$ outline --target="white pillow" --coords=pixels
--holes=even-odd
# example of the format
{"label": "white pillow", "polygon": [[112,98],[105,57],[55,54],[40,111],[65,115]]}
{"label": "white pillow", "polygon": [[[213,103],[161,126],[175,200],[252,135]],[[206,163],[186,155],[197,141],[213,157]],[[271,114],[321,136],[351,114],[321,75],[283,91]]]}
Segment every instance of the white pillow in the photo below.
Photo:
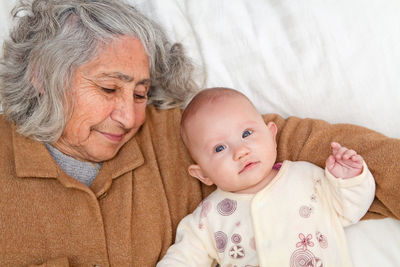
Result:
{"label": "white pillow", "polygon": [[400,124],[397,117],[400,112],[400,48],[400,0],[337,0],[333,1],[305,0],[289,0],[285,1],[267,0],[203,0],[199,1],[191,0],[130,0],[163,26],[174,41],[182,42],[205,76],[199,76],[198,83],[205,87],[220,86],[232,87],[245,93],[263,113],[278,113],[285,117],[292,115],[302,117],[320,118],[333,123],[352,123],[373,129],[392,137],[400,137]]}

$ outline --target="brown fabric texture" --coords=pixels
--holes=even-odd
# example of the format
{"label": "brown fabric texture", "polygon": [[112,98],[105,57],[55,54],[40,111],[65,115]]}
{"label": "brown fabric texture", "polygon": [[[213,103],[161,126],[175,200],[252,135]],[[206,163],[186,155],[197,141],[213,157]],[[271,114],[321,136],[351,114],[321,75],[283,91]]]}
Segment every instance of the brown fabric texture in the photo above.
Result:
{"label": "brown fabric texture", "polygon": [[[43,144],[25,138],[15,132],[15,128],[0,117],[0,266],[25,266],[29,265],[52,266],[154,266],[173,241],[177,225],[182,218],[193,210],[215,187],[206,187],[187,174],[187,166],[192,162],[179,138],[180,109],[173,109],[160,111],[151,106],[147,110],[147,120],[135,137],[122,148],[114,159],[104,163],[101,170],[90,188],[65,174],[56,164]],[[378,133],[359,127],[348,125],[331,125],[323,121],[293,118],[285,120],[276,115],[266,115],[264,119],[276,121],[278,128],[278,160],[305,160],[323,166],[330,149],[329,142],[335,141],[354,149],[364,157],[377,182],[377,196],[366,218],[375,218],[388,216],[400,218],[399,196],[400,170],[400,140],[388,138]]]}

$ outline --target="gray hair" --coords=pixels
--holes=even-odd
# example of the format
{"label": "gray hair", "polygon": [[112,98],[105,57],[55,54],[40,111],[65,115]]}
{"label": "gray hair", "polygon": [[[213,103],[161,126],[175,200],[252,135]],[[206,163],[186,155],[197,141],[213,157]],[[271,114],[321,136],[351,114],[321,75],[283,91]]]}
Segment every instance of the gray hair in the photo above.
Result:
{"label": "gray hair", "polygon": [[185,55],[180,44],[170,44],[160,27],[139,12],[135,8],[121,0],[34,0],[30,2],[22,0],[13,10],[11,15],[18,21],[10,34],[10,38],[4,42],[3,57],[0,62],[0,99],[5,117],[17,125],[19,133],[41,142],[53,143],[60,137],[73,108],[69,105],[72,94],[70,90],[75,69],[95,58],[99,46],[123,35],[131,35],[141,41],[149,57],[152,85],[149,92],[149,103],[159,108],[169,108],[183,105],[187,99],[198,88],[192,79],[193,65]]}

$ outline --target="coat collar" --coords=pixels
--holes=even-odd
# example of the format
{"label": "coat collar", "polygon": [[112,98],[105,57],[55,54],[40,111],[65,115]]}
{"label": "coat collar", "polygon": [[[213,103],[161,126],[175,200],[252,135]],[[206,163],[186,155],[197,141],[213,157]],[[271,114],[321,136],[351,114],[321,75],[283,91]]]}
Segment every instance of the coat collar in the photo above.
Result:
{"label": "coat collar", "polygon": [[97,197],[101,197],[105,193],[106,193],[112,184],[112,180],[121,176],[126,173],[131,171],[144,164],[144,159],[143,155],[135,138],[133,138],[125,144],[120,150],[114,158],[108,161],[104,162],[102,167],[96,178],[90,187]]}
{"label": "coat collar", "polygon": [[57,166],[55,162],[52,158],[50,154],[42,143],[33,140],[29,138],[23,136],[17,133],[15,125],[13,125],[12,137],[13,139],[13,145],[15,168],[17,177],[30,177],[51,178],[55,178],[58,176],[57,171]]}
{"label": "coat collar", "polygon": [[[60,169],[46,148],[43,144],[21,135],[16,132],[15,126],[13,126],[13,141],[15,168],[17,177],[58,178],[59,176]],[[105,173],[109,177],[116,178],[144,164],[144,157],[135,138],[133,138],[125,144],[114,158],[103,163],[103,166],[98,176],[104,176]]]}

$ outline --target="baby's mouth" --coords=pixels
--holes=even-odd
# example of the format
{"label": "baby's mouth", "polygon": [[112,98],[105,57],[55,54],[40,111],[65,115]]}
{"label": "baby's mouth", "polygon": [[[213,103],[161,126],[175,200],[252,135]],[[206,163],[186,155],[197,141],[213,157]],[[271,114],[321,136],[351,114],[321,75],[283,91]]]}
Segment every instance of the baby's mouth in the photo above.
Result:
{"label": "baby's mouth", "polygon": [[250,162],[246,164],[239,172],[239,174],[240,174],[249,169],[253,167],[259,163],[260,162]]}

